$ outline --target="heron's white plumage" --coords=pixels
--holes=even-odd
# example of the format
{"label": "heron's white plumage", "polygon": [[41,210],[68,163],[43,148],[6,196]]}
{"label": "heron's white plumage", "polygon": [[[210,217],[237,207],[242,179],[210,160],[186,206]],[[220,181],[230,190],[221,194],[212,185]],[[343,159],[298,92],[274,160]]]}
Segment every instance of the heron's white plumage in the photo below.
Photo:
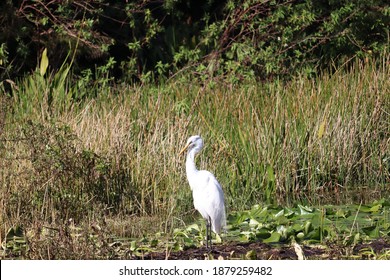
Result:
{"label": "heron's white plumage", "polygon": [[221,186],[215,177],[211,172],[204,170],[197,170],[195,163],[195,155],[200,152],[203,147],[203,141],[201,137],[196,135],[189,138],[185,147],[182,152],[188,149],[186,164],[186,171],[189,184],[193,194],[193,200],[195,209],[199,211],[203,218],[211,222],[211,228],[214,232],[219,234],[226,223],[224,200],[224,194]]}

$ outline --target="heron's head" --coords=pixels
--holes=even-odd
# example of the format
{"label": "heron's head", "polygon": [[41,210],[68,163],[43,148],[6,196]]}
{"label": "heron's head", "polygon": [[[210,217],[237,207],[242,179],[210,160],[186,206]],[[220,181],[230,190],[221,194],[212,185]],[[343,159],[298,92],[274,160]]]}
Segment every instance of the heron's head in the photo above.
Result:
{"label": "heron's head", "polygon": [[195,149],[196,153],[200,151],[203,147],[203,139],[198,135],[194,135],[196,136],[192,136],[188,139],[186,144],[184,148],[180,151],[179,155],[180,155],[186,151],[186,150],[190,150],[188,151]]}

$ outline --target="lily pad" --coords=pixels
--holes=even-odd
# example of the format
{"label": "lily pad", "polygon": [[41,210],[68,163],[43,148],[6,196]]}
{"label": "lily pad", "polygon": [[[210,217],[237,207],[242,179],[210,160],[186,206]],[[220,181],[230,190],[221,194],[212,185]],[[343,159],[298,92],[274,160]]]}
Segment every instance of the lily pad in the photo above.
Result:
{"label": "lily pad", "polygon": [[277,232],[272,232],[270,237],[266,239],[263,240],[264,243],[274,243],[279,242],[281,238],[281,234]]}

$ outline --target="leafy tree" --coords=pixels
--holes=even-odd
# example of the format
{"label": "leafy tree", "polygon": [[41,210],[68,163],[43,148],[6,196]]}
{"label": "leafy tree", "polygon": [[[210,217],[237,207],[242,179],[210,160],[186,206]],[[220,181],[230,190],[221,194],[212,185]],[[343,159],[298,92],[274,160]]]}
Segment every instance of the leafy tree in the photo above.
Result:
{"label": "leafy tree", "polygon": [[252,0],[202,0],[198,1],[176,0],[159,1],[149,0],[124,1],[116,0],[65,1],[59,0],[4,0],[0,5],[0,54],[1,80],[14,77],[36,68],[37,62],[44,48],[48,49],[51,69],[58,69],[70,54],[75,54],[74,70],[77,74],[84,69],[93,69],[102,65],[118,78],[135,80],[146,82],[161,77],[169,77],[184,73],[204,79],[215,77],[228,77],[233,82],[248,78],[267,79],[277,76],[288,76],[297,72],[315,73],[318,68],[326,67],[338,61],[345,61],[355,56],[374,55],[383,52],[389,42],[390,8],[387,0],[291,0],[287,1],[275,0],[256,1]]}

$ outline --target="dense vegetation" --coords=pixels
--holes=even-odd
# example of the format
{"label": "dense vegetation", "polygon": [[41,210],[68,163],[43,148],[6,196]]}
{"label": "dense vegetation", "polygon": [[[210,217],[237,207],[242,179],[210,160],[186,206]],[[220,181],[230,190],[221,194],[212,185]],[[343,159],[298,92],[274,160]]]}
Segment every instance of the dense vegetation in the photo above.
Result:
{"label": "dense vegetation", "polygon": [[[142,255],[148,250],[162,250],[162,238],[170,251],[201,245],[202,232],[193,222],[197,220],[184,171],[184,158],[177,155],[189,135],[200,134],[205,138],[205,149],[197,159],[198,166],[216,174],[224,189],[229,217],[229,229],[224,237],[232,241],[263,241],[269,239],[276,242],[340,242],[349,246],[380,238],[389,240],[390,144],[389,116],[390,112],[389,9],[386,1],[246,1],[202,1],[194,7],[191,1],[85,1],[8,1],[1,2],[0,93],[0,225],[1,257],[50,258],[123,258]],[[334,204],[354,204],[349,206],[328,206]],[[387,250],[380,258],[389,258]]]}
{"label": "dense vegetation", "polygon": [[248,78],[265,79],[305,72],[309,75],[329,66],[334,66],[355,56],[379,55],[389,43],[390,8],[387,0],[322,0],[260,1],[248,0],[154,1],[148,0],[128,1],[104,0],[81,1],[34,1],[4,0],[0,5],[0,65],[4,70],[0,79],[13,78],[35,68],[37,59],[46,47],[53,68],[58,70],[70,51],[76,51],[75,67],[80,75],[87,76],[102,71],[110,71],[115,77],[127,80],[147,81],[175,76],[178,72],[193,75],[202,80],[212,77],[222,77],[228,75],[232,82]]}

